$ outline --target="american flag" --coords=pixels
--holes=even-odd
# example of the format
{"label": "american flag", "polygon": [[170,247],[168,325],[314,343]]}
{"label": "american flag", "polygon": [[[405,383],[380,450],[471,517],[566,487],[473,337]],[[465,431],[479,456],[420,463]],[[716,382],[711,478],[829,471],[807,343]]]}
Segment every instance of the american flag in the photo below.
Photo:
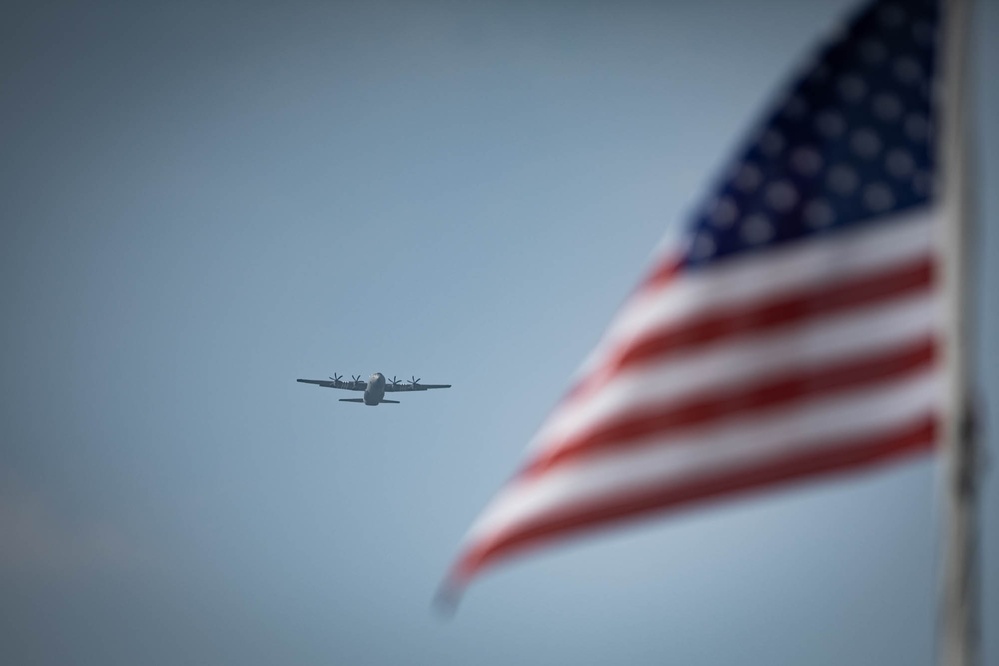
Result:
{"label": "american flag", "polygon": [[736,156],[705,203],[685,225],[683,237],[658,253],[651,271],[625,303],[567,393],[529,445],[526,462],[474,524],[449,580],[458,589],[485,566],[524,550],[594,528],[741,491],[866,466],[931,450],[939,439],[943,401],[942,339],[944,335],[939,280],[939,210],[935,199],[934,94],[939,10],[933,1],[881,2],[861,10],[797,76]]}

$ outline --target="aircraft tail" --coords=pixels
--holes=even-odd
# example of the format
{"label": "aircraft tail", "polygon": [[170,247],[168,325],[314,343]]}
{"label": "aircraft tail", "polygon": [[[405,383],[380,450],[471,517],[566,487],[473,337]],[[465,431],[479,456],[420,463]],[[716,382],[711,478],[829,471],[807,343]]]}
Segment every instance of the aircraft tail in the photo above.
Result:
{"label": "aircraft tail", "polygon": [[[342,399],[338,400],[342,402],[360,403],[364,403],[364,400],[359,398],[346,398]],[[399,404],[400,401],[383,399],[378,404],[384,403]]]}

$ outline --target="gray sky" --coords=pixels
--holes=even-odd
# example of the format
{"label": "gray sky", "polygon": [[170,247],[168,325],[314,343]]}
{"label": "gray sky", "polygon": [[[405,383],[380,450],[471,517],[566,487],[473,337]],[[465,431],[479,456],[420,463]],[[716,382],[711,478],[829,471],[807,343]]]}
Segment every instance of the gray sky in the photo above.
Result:
{"label": "gray sky", "polygon": [[[0,312],[0,662],[22,664],[333,663],[536,664],[871,664],[908,666],[933,663],[938,552],[937,465],[927,458],[881,471],[723,502],[574,541],[503,566],[475,583],[456,618],[444,622],[431,611],[431,599],[469,523],[514,469],[525,444],[640,273],[652,248],[692,207],[779,85],[853,1],[695,2],[169,3],[6,3],[0,17]],[[985,66],[999,62],[999,2],[980,0],[976,21],[981,223],[978,370],[994,405],[999,363],[988,342],[999,337],[999,242],[999,80]],[[377,371],[455,385],[375,409],[337,403],[337,392],[294,383],[294,378]],[[994,469],[987,481],[983,510],[986,664],[999,660],[999,502]]]}

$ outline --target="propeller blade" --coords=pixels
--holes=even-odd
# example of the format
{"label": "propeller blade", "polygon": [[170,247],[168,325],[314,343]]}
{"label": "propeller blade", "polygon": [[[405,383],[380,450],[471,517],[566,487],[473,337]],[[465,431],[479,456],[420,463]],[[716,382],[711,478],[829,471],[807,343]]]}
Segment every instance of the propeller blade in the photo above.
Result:
{"label": "propeller blade", "polygon": [[415,375],[413,375],[410,382],[413,386],[417,385],[421,378],[415,378]]}

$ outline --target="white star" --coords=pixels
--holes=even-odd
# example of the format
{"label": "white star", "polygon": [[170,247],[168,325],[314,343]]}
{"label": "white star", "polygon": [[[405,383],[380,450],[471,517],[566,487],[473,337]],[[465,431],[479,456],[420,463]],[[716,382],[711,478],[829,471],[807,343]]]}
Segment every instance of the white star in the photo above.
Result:
{"label": "white star", "polygon": [[891,208],[895,202],[895,197],[891,189],[886,184],[879,182],[868,185],[864,190],[863,199],[866,207],[873,212],[882,212]]}
{"label": "white star", "polygon": [[800,119],[808,110],[808,103],[799,96],[794,95],[788,99],[782,111],[785,116],[791,119]]}
{"label": "white star", "polygon": [[916,113],[911,113],[905,118],[904,127],[907,136],[914,141],[924,141],[928,138],[929,127],[927,119],[922,114]]}
{"label": "white star", "polygon": [[759,143],[761,152],[770,157],[776,156],[783,149],[785,142],[784,136],[774,129],[768,129],[761,138]]}
{"label": "white star", "polygon": [[754,245],[764,243],[770,240],[774,233],[774,228],[772,223],[769,218],[762,214],[753,214],[746,218],[741,227],[740,231],[743,241]]}
{"label": "white star", "polygon": [[926,47],[930,46],[935,40],[935,33],[933,28],[926,20],[917,20],[912,27],[912,32],[914,40],[919,46]]}
{"label": "white star", "polygon": [[915,168],[915,162],[911,154],[903,148],[893,148],[886,154],[886,168],[891,175],[897,178],[904,178],[911,175]]}
{"label": "white star", "polygon": [[850,142],[851,149],[859,156],[865,159],[870,159],[876,156],[881,150],[881,141],[877,134],[869,128],[862,128],[853,132]]}
{"label": "white star", "polygon": [[829,76],[829,67],[824,62],[820,62],[812,69],[808,77],[810,80],[818,82],[824,81]]}
{"label": "white star", "polygon": [[762,173],[756,165],[750,162],[746,162],[739,167],[734,179],[735,186],[740,190],[747,193],[754,191],[762,181],[763,178]]}
{"label": "white star", "polygon": [[728,228],[737,219],[739,211],[735,203],[731,197],[725,196],[720,199],[714,206],[710,216],[711,222],[716,226],[722,228]]}
{"label": "white star", "polygon": [[781,212],[786,212],[792,208],[798,201],[798,192],[788,180],[781,180],[770,184],[766,189],[766,198],[768,205],[776,211]]}
{"label": "white star", "polygon": [[892,121],[897,119],[900,115],[902,110],[902,106],[897,96],[889,93],[880,93],[873,99],[873,106],[875,114],[880,119],[886,121]]}
{"label": "white star", "polygon": [[917,195],[926,196],[930,194],[933,186],[933,181],[931,175],[924,171],[917,171],[912,178],[912,186],[913,190]]}
{"label": "white star", "polygon": [[810,146],[802,146],[797,148],[791,153],[790,162],[792,168],[801,175],[810,177],[816,175],[822,166],[822,158],[820,153],[814,148]]}
{"label": "white star", "polygon": [[714,238],[708,233],[702,232],[696,236],[692,245],[691,252],[692,257],[696,259],[707,259],[715,253],[716,249],[716,244]]}
{"label": "white star", "polygon": [[922,68],[916,60],[910,56],[901,56],[895,60],[893,68],[896,78],[902,83],[906,85],[910,85],[920,82],[923,76]]}
{"label": "white star", "polygon": [[878,18],[882,25],[887,28],[897,28],[905,21],[906,17],[905,12],[897,5],[893,4],[884,6],[878,13]]}
{"label": "white star", "polygon": [[845,196],[853,193],[858,184],[858,177],[854,169],[847,165],[843,164],[839,164],[830,169],[828,176],[828,182],[830,189],[839,194]]}
{"label": "white star", "polygon": [[835,218],[834,210],[825,199],[820,198],[809,201],[804,208],[804,217],[806,224],[813,228],[821,228],[827,226],[833,222]]}
{"label": "white star", "polygon": [[853,103],[860,101],[867,92],[867,86],[861,78],[853,74],[846,74],[839,79],[838,84],[838,90],[845,101]]}
{"label": "white star", "polygon": [[922,97],[929,100],[933,94],[934,86],[939,86],[938,82],[927,79],[924,79],[919,86],[919,91]]}
{"label": "white star", "polygon": [[846,124],[844,118],[839,113],[830,110],[820,113],[816,120],[816,126],[819,132],[825,137],[830,139],[839,137],[845,130]]}
{"label": "white star", "polygon": [[877,40],[869,39],[861,43],[859,47],[861,56],[868,64],[877,64],[883,61],[887,54],[887,50],[883,43]]}

